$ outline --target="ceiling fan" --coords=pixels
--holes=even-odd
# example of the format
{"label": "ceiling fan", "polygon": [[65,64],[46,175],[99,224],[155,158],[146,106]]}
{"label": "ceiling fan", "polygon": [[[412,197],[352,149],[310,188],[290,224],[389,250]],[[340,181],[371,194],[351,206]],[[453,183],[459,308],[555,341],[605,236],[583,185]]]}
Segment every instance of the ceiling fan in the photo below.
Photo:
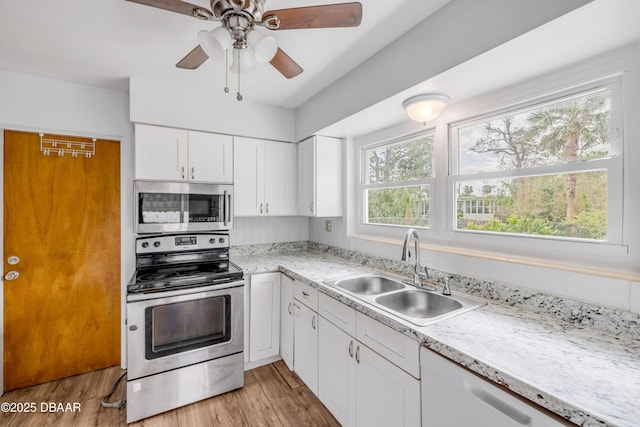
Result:
{"label": "ceiling fan", "polygon": [[222,26],[210,31],[201,31],[198,35],[199,44],[177,63],[176,67],[186,69],[196,69],[209,58],[220,60],[226,57],[226,49],[232,46],[234,54],[231,71],[239,74],[241,70],[248,70],[255,62],[260,63],[268,62],[286,78],[292,78],[303,72],[302,68],[278,46],[275,38],[271,36],[264,36],[254,30],[258,26],[271,30],[348,27],[359,26],[362,18],[362,4],[357,2],[301,7],[264,11],[265,0],[210,0],[211,10],[179,0],[127,0],[129,1],[188,15],[203,20],[222,22]]}

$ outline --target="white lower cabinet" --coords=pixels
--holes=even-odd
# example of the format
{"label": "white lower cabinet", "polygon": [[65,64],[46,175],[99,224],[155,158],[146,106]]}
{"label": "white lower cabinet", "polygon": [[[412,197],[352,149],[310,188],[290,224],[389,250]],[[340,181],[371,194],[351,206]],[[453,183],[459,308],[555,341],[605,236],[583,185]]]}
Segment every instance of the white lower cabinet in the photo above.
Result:
{"label": "white lower cabinet", "polygon": [[294,315],[293,311],[294,307],[294,280],[283,274],[281,276],[281,293],[280,316],[280,355],[287,366],[290,370],[294,370]]}
{"label": "white lower cabinet", "polygon": [[[343,426],[419,426],[421,417],[420,400],[420,381],[374,351],[346,332],[362,328],[360,318],[356,321],[355,311],[325,295],[321,294],[319,301],[319,310],[321,314],[319,330],[319,358],[318,362],[319,380],[319,398]],[[401,334],[378,322],[375,326],[366,322],[366,328],[380,328],[381,334]],[[418,347],[416,341],[415,351],[417,359]]]}
{"label": "white lower cabinet", "polygon": [[356,426],[357,367],[354,357],[357,343],[351,336],[321,317],[320,319],[319,340],[319,398],[339,422],[344,426]]}
{"label": "white lower cabinet", "polygon": [[255,274],[250,277],[250,301],[249,358],[250,362],[254,362],[276,356],[280,353],[280,273],[267,273],[263,274]]}
{"label": "white lower cabinet", "polygon": [[315,395],[318,395],[318,317],[317,313],[295,299],[294,306],[294,370],[300,378]]}
{"label": "white lower cabinet", "polygon": [[516,397],[428,349],[424,348],[421,351],[423,427],[452,426],[466,426],[470,425],[500,427],[514,427],[518,426],[547,427],[563,426],[565,424],[548,415],[522,399]]}

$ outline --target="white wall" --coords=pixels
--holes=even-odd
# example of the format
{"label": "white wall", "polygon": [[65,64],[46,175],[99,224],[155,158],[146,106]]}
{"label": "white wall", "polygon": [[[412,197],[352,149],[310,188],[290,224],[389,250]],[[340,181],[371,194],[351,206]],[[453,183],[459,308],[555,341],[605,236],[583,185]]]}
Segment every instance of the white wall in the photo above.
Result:
{"label": "white wall", "polygon": [[[578,83],[590,81],[624,70],[625,145],[624,226],[624,244],[614,249],[616,256],[606,253],[612,247],[604,248],[602,254],[592,253],[581,262],[580,257],[565,255],[574,262],[569,268],[567,263],[557,268],[549,264],[559,261],[555,256],[541,255],[536,259],[515,258],[507,246],[501,253],[479,251],[478,257],[453,253],[457,249],[455,242],[447,241],[452,232],[443,231],[423,234],[422,243],[431,247],[423,250],[421,258],[430,268],[495,281],[508,283],[578,300],[640,313],[640,284],[637,279],[640,275],[640,225],[635,219],[640,208],[640,195],[635,184],[640,182],[640,148],[640,125],[636,119],[640,113],[640,41],[537,78],[448,107],[435,124],[438,133],[445,136],[447,123],[506,106]],[[420,128],[415,125],[401,124],[348,142],[345,149],[347,164],[345,194],[346,218],[333,219],[333,233],[326,233],[323,218],[310,220],[310,240],[393,259],[399,259],[404,229],[398,229],[396,234],[377,239],[364,236],[358,228],[357,202],[360,197],[358,186],[360,164],[359,147],[414,132]],[[589,274],[581,273],[587,269],[596,270]]]}
{"label": "white wall", "polygon": [[538,0],[534,2],[506,0],[453,0],[413,28],[297,109],[296,114],[296,136],[299,140],[409,88],[426,81],[438,74],[502,44],[591,1],[587,0]]}
{"label": "white wall", "polygon": [[[13,73],[0,70],[0,129],[11,129],[95,137],[116,140],[120,140],[121,178],[121,270],[122,296],[126,291],[125,285],[134,270],[132,201],[133,157],[133,128],[129,120],[129,100],[128,93],[89,86]],[[0,248],[4,247],[3,229],[0,229]],[[125,348],[123,340],[121,360],[125,361]],[[123,297],[122,313],[123,319],[126,312]],[[4,186],[2,174],[0,178],[0,189]],[[0,319],[4,317],[0,305]]]}
{"label": "white wall", "polygon": [[130,78],[130,99],[131,111],[130,118],[132,122],[144,123],[233,135],[275,140],[289,142],[296,142],[294,134],[294,114],[293,110],[254,103],[246,100],[236,101],[234,95],[221,93],[223,91],[208,88],[198,91],[177,90],[158,83],[137,78]]}
{"label": "white wall", "polygon": [[277,243],[301,241],[305,241],[309,240],[309,219],[306,217],[275,217],[266,216],[262,217],[235,217],[234,229],[230,233],[230,242],[232,246]]}

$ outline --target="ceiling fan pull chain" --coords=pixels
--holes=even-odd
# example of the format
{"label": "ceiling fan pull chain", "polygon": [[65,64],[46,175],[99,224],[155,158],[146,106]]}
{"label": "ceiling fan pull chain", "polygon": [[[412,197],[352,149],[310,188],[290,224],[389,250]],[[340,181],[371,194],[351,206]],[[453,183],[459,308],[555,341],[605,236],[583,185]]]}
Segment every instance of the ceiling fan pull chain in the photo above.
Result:
{"label": "ceiling fan pull chain", "polygon": [[234,49],[238,51],[238,70],[237,68],[238,74],[238,83],[237,100],[240,101],[243,99],[243,98],[240,92],[241,73],[240,54],[240,49]]}
{"label": "ceiling fan pull chain", "polygon": [[229,93],[228,80],[228,49],[225,49],[225,84],[224,91],[225,93]]}

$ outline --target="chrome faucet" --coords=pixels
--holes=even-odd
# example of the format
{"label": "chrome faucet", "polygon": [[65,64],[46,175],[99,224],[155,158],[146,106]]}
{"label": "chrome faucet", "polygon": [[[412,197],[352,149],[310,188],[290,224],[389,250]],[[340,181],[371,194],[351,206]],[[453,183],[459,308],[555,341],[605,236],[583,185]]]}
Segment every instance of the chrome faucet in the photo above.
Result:
{"label": "chrome faucet", "polygon": [[423,268],[420,264],[420,246],[419,237],[417,232],[414,228],[410,228],[406,232],[403,245],[403,249],[401,259],[403,261],[407,261],[408,257],[410,256],[408,248],[409,239],[413,236],[414,243],[415,263],[413,275],[413,284],[419,287],[423,287],[423,279],[428,279],[429,277],[426,265],[423,270]]}

